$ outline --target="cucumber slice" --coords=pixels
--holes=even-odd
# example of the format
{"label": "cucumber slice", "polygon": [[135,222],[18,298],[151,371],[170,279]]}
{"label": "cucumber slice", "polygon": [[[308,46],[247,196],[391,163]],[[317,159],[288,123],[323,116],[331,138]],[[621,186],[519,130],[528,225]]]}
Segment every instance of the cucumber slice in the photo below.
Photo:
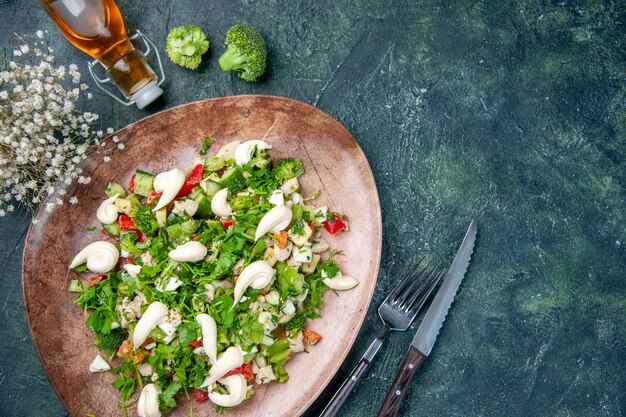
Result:
{"label": "cucumber slice", "polygon": [[152,340],[163,343],[167,337],[165,333],[160,328],[156,327],[155,328],[151,330],[148,336],[148,338],[152,339]]}
{"label": "cucumber slice", "polygon": [[119,198],[123,198],[127,195],[123,187],[119,184],[113,181],[109,181],[106,185],[104,189],[105,194],[110,197],[112,197],[116,195],[117,194]]}
{"label": "cucumber slice", "polygon": [[224,159],[220,156],[211,156],[213,157],[208,157],[205,159],[204,166],[206,170],[210,172],[214,172],[219,170],[223,168],[226,164]]}
{"label": "cucumber slice", "polygon": [[202,194],[197,196],[194,200],[198,203],[198,207],[193,217],[202,218],[206,217],[211,214],[211,200],[203,195]]}
{"label": "cucumber slice", "polygon": [[228,188],[231,192],[235,192],[240,190],[245,187],[246,182],[242,172],[239,167],[231,167],[224,173],[220,179],[219,184],[224,188]]}
{"label": "cucumber slice", "polygon": [[72,280],[70,281],[69,290],[70,292],[79,293],[85,292],[87,289],[87,284],[80,280]]}
{"label": "cucumber slice", "polygon": [[197,231],[201,224],[201,220],[189,220],[184,222],[168,226],[166,230],[170,239],[170,241],[176,244],[181,244],[187,237],[191,235]]}
{"label": "cucumber slice", "polygon": [[137,170],[135,175],[134,188],[134,192],[139,195],[145,197],[149,197],[154,190],[153,185],[154,175],[141,170]]}
{"label": "cucumber slice", "polygon": [[210,180],[206,180],[202,183],[204,183],[204,191],[206,194],[208,198],[212,198],[219,190],[223,188],[221,185],[216,182]]}
{"label": "cucumber slice", "polygon": [[180,224],[182,229],[183,233],[188,236],[196,232],[200,226],[202,221],[198,220],[189,220]]}
{"label": "cucumber slice", "polygon": [[198,185],[196,185],[189,194],[189,198],[193,199],[195,200],[198,196],[203,194],[203,188]]}
{"label": "cucumber slice", "polygon": [[186,236],[183,232],[181,225],[182,224],[176,224],[166,227],[166,231],[169,237],[171,242],[178,244],[182,243],[186,237]]}
{"label": "cucumber slice", "polygon": [[118,237],[120,234],[120,230],[118,221],[113,223],[109,224],[102,224],[102,228],[108,233],[113,236]]}

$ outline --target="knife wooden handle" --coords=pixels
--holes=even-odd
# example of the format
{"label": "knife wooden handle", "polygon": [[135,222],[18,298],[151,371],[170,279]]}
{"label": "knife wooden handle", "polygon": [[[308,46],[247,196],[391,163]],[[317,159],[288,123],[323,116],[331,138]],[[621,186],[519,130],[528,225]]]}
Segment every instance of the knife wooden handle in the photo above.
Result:
{"label": "knife wooden handle", "polygon": [[408,350],[400,367],[382,404],[377,414],[377,417],[393,417],[397,416],[406,393],[406,391],[413,376],[417,370],[426,359],[425,355],[412,345],[411,345]]}

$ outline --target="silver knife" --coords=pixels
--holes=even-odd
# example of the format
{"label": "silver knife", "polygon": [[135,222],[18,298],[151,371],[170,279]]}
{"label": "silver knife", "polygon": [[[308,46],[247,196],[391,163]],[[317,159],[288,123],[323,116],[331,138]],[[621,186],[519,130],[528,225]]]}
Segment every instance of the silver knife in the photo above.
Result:
{"label": "silver knife", "polygon": [[397,416],[408,386],[414,374],[429,355],[467,269],[473,250],[477,232],[477,220],[473,218],[451,266],[428,310],[413,340],[378,412],[376,417],[388,417]]}

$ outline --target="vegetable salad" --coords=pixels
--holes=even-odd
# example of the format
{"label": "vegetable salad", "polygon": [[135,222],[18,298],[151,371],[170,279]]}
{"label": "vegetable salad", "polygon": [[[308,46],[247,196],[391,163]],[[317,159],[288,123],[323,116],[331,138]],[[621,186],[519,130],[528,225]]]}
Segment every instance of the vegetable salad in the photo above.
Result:
{"label": "vegetable salad", "polygon": [[[123,402],[118,402],[121,408],[136,407],[140,417],[158,417],[190,398],[195,402],[212,401],[218,411],[239,405],[250,398],[256,385],[289,380],[284,364],[291,356],[318,342],[322,336],[306,325],[309,320],[320,316],[323,294],[327,289],[346,290],[359,284],[355,278],[342,274],[324,236],[348,230],[345,216],[310,203],[318,195],[304,196],[297,179],[305,172],[302,161],[290,158],[272,161],[269,154],[272,145],[260,140],[242,142],[232,142],[224,146],[214,155],[205,157],[186,172],[176,169],[156,174],[138,169],[126,188],[112,181],[104,188],[107,196],[95,213],[110,239],[90,243],[74,257],[69,267],[83,274],[71,282],[70,291],[78,293],[75,303],[89,314],[85,324],[94,332],[95,344],[107,359],[97,355],[90,367],[91,372],[114,372],[118,378],[113,384],[120,392]],[[122,365],[111,368],[109,362],[115,357],[122,358]],[[199,152],[204,155],[211,145],[208,137]]]}

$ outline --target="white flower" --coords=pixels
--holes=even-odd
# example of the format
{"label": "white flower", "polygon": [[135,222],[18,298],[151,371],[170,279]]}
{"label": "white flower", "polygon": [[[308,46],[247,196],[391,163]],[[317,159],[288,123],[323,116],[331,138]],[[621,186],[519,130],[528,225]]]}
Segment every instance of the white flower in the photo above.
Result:
{"label": "white flower", "polygon": [[71,196],[69,200],[70,204],[74,205],[78,203],[78,198],[75,196]]}
{"label": "white flower", "polygon": [[[89,95],[88,86],[80,83],[81,74],[76,63],[66,66],[55,66],[51,48],[46,48],[43,39],[46,32],[39,30],[33,35],[16,35],[20,46],[13,51],[14,59],[0,67],[0,101],[12,111],[0,116],[0,184],[0,213],[15,211],[14,201],[33,211],[48,196],[45,211],[51,211],[55,206],[63,204],[66,192],[64,187],[56,187],[57,182],[70,186],[74,180],[80,184],[88,184],[92,179],[83,173],[79,165],[90,153],[110,152],[112,146],[99,139],[104,133],[100,130],[96,131],[91,125],[100,117],[94,113],[81,111],[83,104],[79,102]],[[103,148],[94,149],[90,145],[102,143]],[[75,196],[68,199],[72,205],[78,202]]]}
{"label": "white flower", "polygon": [[111,158],[108,156],[104,156],[103,159],[104,162],[107,163],[111,161]]}

